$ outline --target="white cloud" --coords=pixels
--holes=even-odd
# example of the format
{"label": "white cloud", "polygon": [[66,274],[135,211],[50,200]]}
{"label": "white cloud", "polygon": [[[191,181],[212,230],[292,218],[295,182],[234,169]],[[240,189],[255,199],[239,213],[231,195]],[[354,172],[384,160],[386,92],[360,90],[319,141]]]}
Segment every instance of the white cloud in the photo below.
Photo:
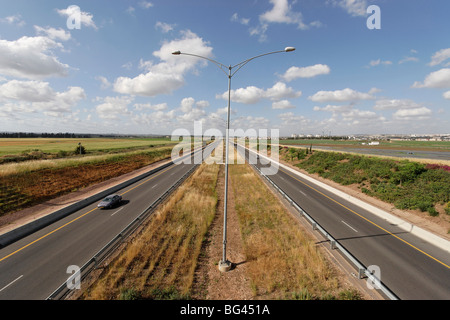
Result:
{"label": "white cloud", "polygon": [[[167,112],[161,111],[157,111],[149,114],[145,113],[137,114],[132,116],[132,121],[137,124],[142,125],[148,125],[154,127],[152,126],[158,125],[162,125],[164,126],[160,129],[165,129],[167,125],[169,125],[175,118],[175,110],[172,110]],[[151,129],[154,130],[154,128]]]}
{"label": "white cloud", "polygon": [[57,39],[64,41],[66,41],[70,39],[71,38],[71,34],[63,29],[62,28],[56,29],[51,27],[47,27],[45,28],[35,25],[34,27],[38,35],[42,35],[43,34],[47,36],[49,38],[54,40]]}
{"label": "white cloud", "polygon": [[63,48],[62,45],[47,37],[40,36],[36,37],[27,37],[25,36],[17,40],[11,41],[0,39],[0,65],[0,74],[14,77],[32,79],[39,79],[52,76],[67,76],[67,70],[69,66],[60,62],[53,54],[52,50],[56,48]]}
{"label": "white cloud", "polygon": [[121,116],[130,114],[130,111],[128,109],[128,105],[133,102],[133,98],[128,96],[114,97],[108,97],[110,96],[102,98],[98,97],[97,96],[96,101],[103,102],[96,106],[96,111],[100,118],[110,120],[118,120]]}
{"label": "white cloud", "polygon": [[263,97],[272,100],[279,100],[285,98],[297,98],[301,96],[303,92],[299,91],[294,91],[294,89],[290,87],[287,87],[285,83],[281,82],[277,82],[272,88],[267,89],[264,93]]}
{"label": "white cloud", "polygon": [[152,3],[148,1],[141,1],[139,2],[139,6],[140,6],[145,9],[147,9],[151,7],[153,7],[153,3]]}
{"label": "white cloud", "polygon": [[171,24],[165,23],[159,21],[155,24],[155,28],[158,29],[160,29],[163,33],[167,33],[173,30],[175,26],[175,24]]}
{"label": "white cloud", "polygon": [[193,108],[176,118],[182,124],[193,124],[195,120],[196,121],[202,121],[202,120],[207,114],[205,110],[197,108]]}
{"label": "white cloud", "polygon": [[83,25],[87,27],[91,27],[97,30],[98,28],[95,23],[93,19],[93,15],[90,13],[81,11],[79,7],[74,5],[70,5],[72,6],[69,6],[65,9],[56,9],[57,13],[62,16],[67,18],[77,16],[79,15],[81,25]]}
{"label": "white cloud", "polygon": [[403,109],[412,109],[422,107],[421,105],[411,100],[407,99],[385,99],[383,100],[378,100],[373,108],[376,110],[384,110]]}
{"label": "white cloud", "polygon": [[372,67],[380,65],[392,65],[392,62],[390,61],[383,61],[380,59],[376,60],[374,60],[370,61],[369,66],[370,67]]}
{"label": "white cloud", "polygon": [[311,78],[320,75],[330,74],[330,68],[326,65],[320,64],[316,64],[316,65],[305,67],[301,67],[301,68],[293,66],[286,71],[284,75],[281,76],[284,80],[289,82],[298,78]]}
{"label": "white cloud", "polygon": [[234,128],[238,128],[243,130],[254,129],[258,131],[260,129],[265,129],[269,128],[270,122],[271,121],[264,117],[242,116],[244,117],[239,117],[231,121],[233,123],[230,125]]}
{"label": "white cloud", "polygon": [[444,98],[450,100],[450,91],[448,91],[444,93],[443,96]]}
{"label": "white cloud", "polygon": [[297,130],[302,127],[301,131],[302,130],[306,129],[306,127],[311,121],[305,117],[301,115],[296,115],[292,112],[287,112],[285,113],[280,114],[277,116],[281,119],[282,123],[281,122],[282,127],[287,127],[294,126],[296,131]]}
{"label": "white cloud", "polygon": [[344,121],[348,121],[350,122],[354,121],[367,120],[380,119],[380,118],[375,112],[371,111],[355,109],[354,109],[347,112],[343,112],[342,114]]}
{"label": "white cloud", "polygon": [[250,19],[248,18],[242,18],[238,17],[238,14],[236,13],[234,13],[231,18],[231,21],[236,22],[238,22],[244,25],[248,25],[250,21]]}
{"label": "white cloud", "polygon": [[6,23],[11,25],[15,25],[21,27],[22,27],[26,24],[24,20],[22,20],[22,16],[19,14],[15,14],[17,15],[8,16],[4,18],[0,18],[0,22]]}
{"label": "white cloud", "polygon": [[277,101],[272,104],[272,109],[288,109],[295,108],[295,106],[291,104],[288,100],[280,100],[282,101]]}
{"label": "white cloud", "polygon": [[416,82],[411,86],[414,88],[450,88],[450,68],[443,68],[443,69],[433,72],[426,76],[426,77],[423,83],[417,82]]}
{"label": "white cloud", "polygon": [[163,111],[167,109],[168,108],[168,104],[166,103],[164,103],[153,105],[149,103],[145,104],[136,104],[134,105],[135,109],[136,110],[140,111],[148,109],[148,110],[159,111]]}
{"label": "white cloud", "polygon": [[398,110],[398,111],[394,113],[393,118],[397,120],[407,120],[405,121],[412,120],[420,120],[429,118],[432,113],[433,112],[429,109],[425,107],[420,107],[422,108],[404,109]]}
{"label": "white cloud", "polygon": [[56,92],[50,87],[49,82],[12,80],[1,85],[0,86],[0,102],[8,104],[11,108],[16,108],[19,112],[23,111],[32,112],[44,112],[44,114],[55,115],[62,113],[68,113],[72,111],[72,107],[76,105],[79,101],[86,98],[84,90],[79,87],[69,87],[67,91],[61,92]]}
{"label": "white cloud", "polygon": [[114,90],[119,93],[126,94],[146,96],[155,96],[161,94],[168,94],[181,87],[184,83],[183,75],[200,63],[202,59],[194,59],[188,56],[174,56],[171,52],[182,49],[187,52],[193,53],[210,58],[212,54],[212,48],[201,38],[190,31],[182,31],[182,38],[168,42],[164,42],[159,51],[155,51],[153,55],[160,58],[161,62],[157,64],[146,65],[147,73],[138,75],[134,78],[124,77],[117,78],[114,84]]}
{"label": "white cloud", "polygon": [[294,12],[288,2],[288,0],[270,0],[270,2],[273,6],[272,9],[260,15],[260,20],[264,22],[274,23],[278,23],[297,24],[300,28],[304,27],[302,20],[302,16],[300,12]]}
{"label": "white cloud", "polygon": [[370,100],[375,98],[372,94],[373,90],[371,92],[367,93],[358,92],[349,88],[345,88],[347,89],[332,91],[320,91],[316,93],[308,98],[309,99],[315,102],[327,102],[331,101],[342,102],[362,100]]}
{"label": "white cloud", "polygon": [[313,109],[315,111],[323,111],[335,113],[341,113],[350,111],[352,109],[352,105],[328,105],[324,107],[315,106]]}
{"label": "white cloud", "polygon": [[186,98],[182,99],[180,106],[180,110],[184,113],[188,113],[188,112],[192,111],[195,101],[195,99],[191,97]]}
{"label": "white cloud", "polygon": [[[308,24],[303,22],[303,18],[301,12],[295,12],[290,4],[288,0],[270,0],[270,2],[273,6],[271,9],[263,13],[259,17],[259,25],[249,28],[250,35],[259,35],[259,41],[262,42],[267,40],[266,32],[270,23],[277,23],[292,24],[297,25],[297,29],[306,30],[312,27],[319,27],[323,25],[318,21],[314,21]],[[236,13],[232,18],[237,18]],[[297,1],[293,1],[294,4]]]}
{"label": "white cloud", "polygon": [[407,57],[403,58],[403,59],[399,61],[399,64],[402,64],[408,62],[417,62],[420,60],[416,57]]}
{"label": "white cloud", "polygon": [[205,100],[201,100],[201,101],[196,102],[196,106],[200,108],[206,108],[210,106],[209,102]]}
{"label": "white cloud", "polygon": [[98,76],[97,78],[96,76],[96,80],[97,80],[101,82],[101,87],[102,89],[106,89],[110,87],[111,87],[111,83],[108,81],[106,77],[102,76]]}
{"label": "white cloud", "polygon": [[450,48],[446,48],[448,49],[443,49],[437,52],[432,56],[431,61],[429,64],[431,66],[435,66],[440,64],[449,59],[450,59]]}
{"label": "white cloud", "polygon": [[130,6],[125,10],[126,12],[127,13],[132,16],[134,16],[135,8],[131,6]]}
{"label": "white cloud", "polygon": [[[245,88],[240,88],[235,90],[231,90],[230,95],[232,101],[240,103],[249,104],[254,104],[260,101],[262,98],[264,94],[264,90],[261,89],[254,86],[249,86]],[[228,92],[225,92],[221,95],[216,95],[216,98],[221,98],[225,100],[228,100]]]}
{"label": "white cloud", "polygon": [[367,12],[366,11],[368,7],[368,3],[367,0],[332,0],[332,3],[344,9],[349,14],[353,16],[366,16]]}
{"label": "white cloud", "polygon": [[[249,86],[245,88],[240,88],[235,90],[231,90],[231,100],[235,102],[247,104],[254,104],[258,102],[262,99],[269,99],[275,101],[287,98],[296,98],[302,95],[302,91],[294,91],[294,89],[290,87],[287,87],[285,83],[281,82],[277,82],[273,87],[266,90],[261,89],[254,86]],[[228,90],[221,95],[216,95],[216,98],[221,98],[228,101]]]}

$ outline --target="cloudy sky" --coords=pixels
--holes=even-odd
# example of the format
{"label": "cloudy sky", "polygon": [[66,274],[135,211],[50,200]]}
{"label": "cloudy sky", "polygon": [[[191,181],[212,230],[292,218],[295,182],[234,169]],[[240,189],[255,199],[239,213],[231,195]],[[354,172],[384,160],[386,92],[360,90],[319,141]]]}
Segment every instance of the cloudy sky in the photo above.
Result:
{"label": "cloudy sky", "polygon": [[[175,56],[170,53],[177,50],[203,56],[231,67],[251,57],[293,46],[297,51],[278,53],[260,57],[248,63],[233,76],[231,84],[231,127],[237,129],[280,129],[280,135],[329,133],[333,135],[391,133],[450,133],[450,2],[446,0],[152,0],[41,1],[0,0],[0,131],[154,134],[170,134],[177,128],[191,129],[195,121],[202,121],[204,131],[209,128],[225,129],[228,92],[227,72],[207,60],[184,55]],[[372,5],[378,6],[381,15],[367,9]],[[378,24],[382,29],[372,28]]]}

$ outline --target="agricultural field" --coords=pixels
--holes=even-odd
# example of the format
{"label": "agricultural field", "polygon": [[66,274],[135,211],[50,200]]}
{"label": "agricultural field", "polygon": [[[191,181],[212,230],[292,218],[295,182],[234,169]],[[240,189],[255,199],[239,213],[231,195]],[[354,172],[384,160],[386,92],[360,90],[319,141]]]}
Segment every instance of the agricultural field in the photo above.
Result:
{"label": "agricultural field", "polygon": [[66,157],[74,154],[80,142],[85,149],[86,154],[98,154],[128,151],[176,143],[169,138],[80,138],[0,138],[0,163],[8,161],[17,161],[33,159],[54,158]]}
{"label": "agricultural field", "polygon": [[[59,139],[33,138],[19,139],[0,139],[0,216],[5,215],[80,189],[136,170],[160,160],[170,158],[172,149],[175,143],[167,139],[112,139],[98,138],[77,139],[63,138]],[[80,155],[74,152],[79,142],[85,147],[84,154]]]}
{"label": "agricultural field", "polygon": [[[392,140],[388,141],[380,141],[379,145],[369,147],[374,148],[399,149],[412,150],[425,150],[446,151],[450,151],[450,141],[417,141]],[[286,140],[280,140],[280,144],[287,145],[305,145],[339,147],[345,148],[346,147],[352,147],[367,148],[368,146],[361,143],[367,143],[367,141],[343,140],[321,139],[288,139]]]}

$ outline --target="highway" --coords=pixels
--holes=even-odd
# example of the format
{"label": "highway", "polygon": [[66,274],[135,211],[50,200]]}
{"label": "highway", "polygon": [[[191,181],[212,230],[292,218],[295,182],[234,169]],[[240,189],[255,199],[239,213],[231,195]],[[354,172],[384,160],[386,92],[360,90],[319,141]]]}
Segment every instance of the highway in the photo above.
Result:
{"label": "highway", "polygon": [[[162,195],[187,172],[195,165],[192,160],[190,164],[184,164],[172,165],[118,192],[123,198],[122,204],[116,208],[105,210],[96,209],[97,203],[92,204],[43,229],[0,249],[0,300],[44,300],[71,276],[67,269],[71,265],[81,267],[148,207]],[[211,144],[204,149],[205,156],[211,152],[215,144]]]}
{"label": "highway", "polygon": [[[380,271],[380,281],[402,300],[430,300],[450,299],[450,257],[449,253],[432,245],[397,226],[391,224],[368,211],[304,179],[280,166],[277,172],[269,177],[275,184],[293,200],[366,267],[373,265],[378,266]],[[271,166],[269,164],[261,165],[261,159],[254,165],[259,168]],[[244,154],[248,162],[248,149]],[[239,152],[243,154],[242,147],[238,146]]]}

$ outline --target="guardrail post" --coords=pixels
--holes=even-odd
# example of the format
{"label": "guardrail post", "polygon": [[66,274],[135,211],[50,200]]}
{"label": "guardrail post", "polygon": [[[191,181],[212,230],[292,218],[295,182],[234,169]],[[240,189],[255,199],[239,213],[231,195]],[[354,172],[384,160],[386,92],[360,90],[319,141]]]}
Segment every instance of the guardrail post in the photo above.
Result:
{"label": "guardrail post", "polygon": [[358,268],[358,275],[359,279],[360,279],[364,278],[365,274],[365,269],[362,268]]}
{"label": "guardrail post", "polygon": [[334,240],[330,240],[330,245],[332,250],[336,249],[336,241]]}

